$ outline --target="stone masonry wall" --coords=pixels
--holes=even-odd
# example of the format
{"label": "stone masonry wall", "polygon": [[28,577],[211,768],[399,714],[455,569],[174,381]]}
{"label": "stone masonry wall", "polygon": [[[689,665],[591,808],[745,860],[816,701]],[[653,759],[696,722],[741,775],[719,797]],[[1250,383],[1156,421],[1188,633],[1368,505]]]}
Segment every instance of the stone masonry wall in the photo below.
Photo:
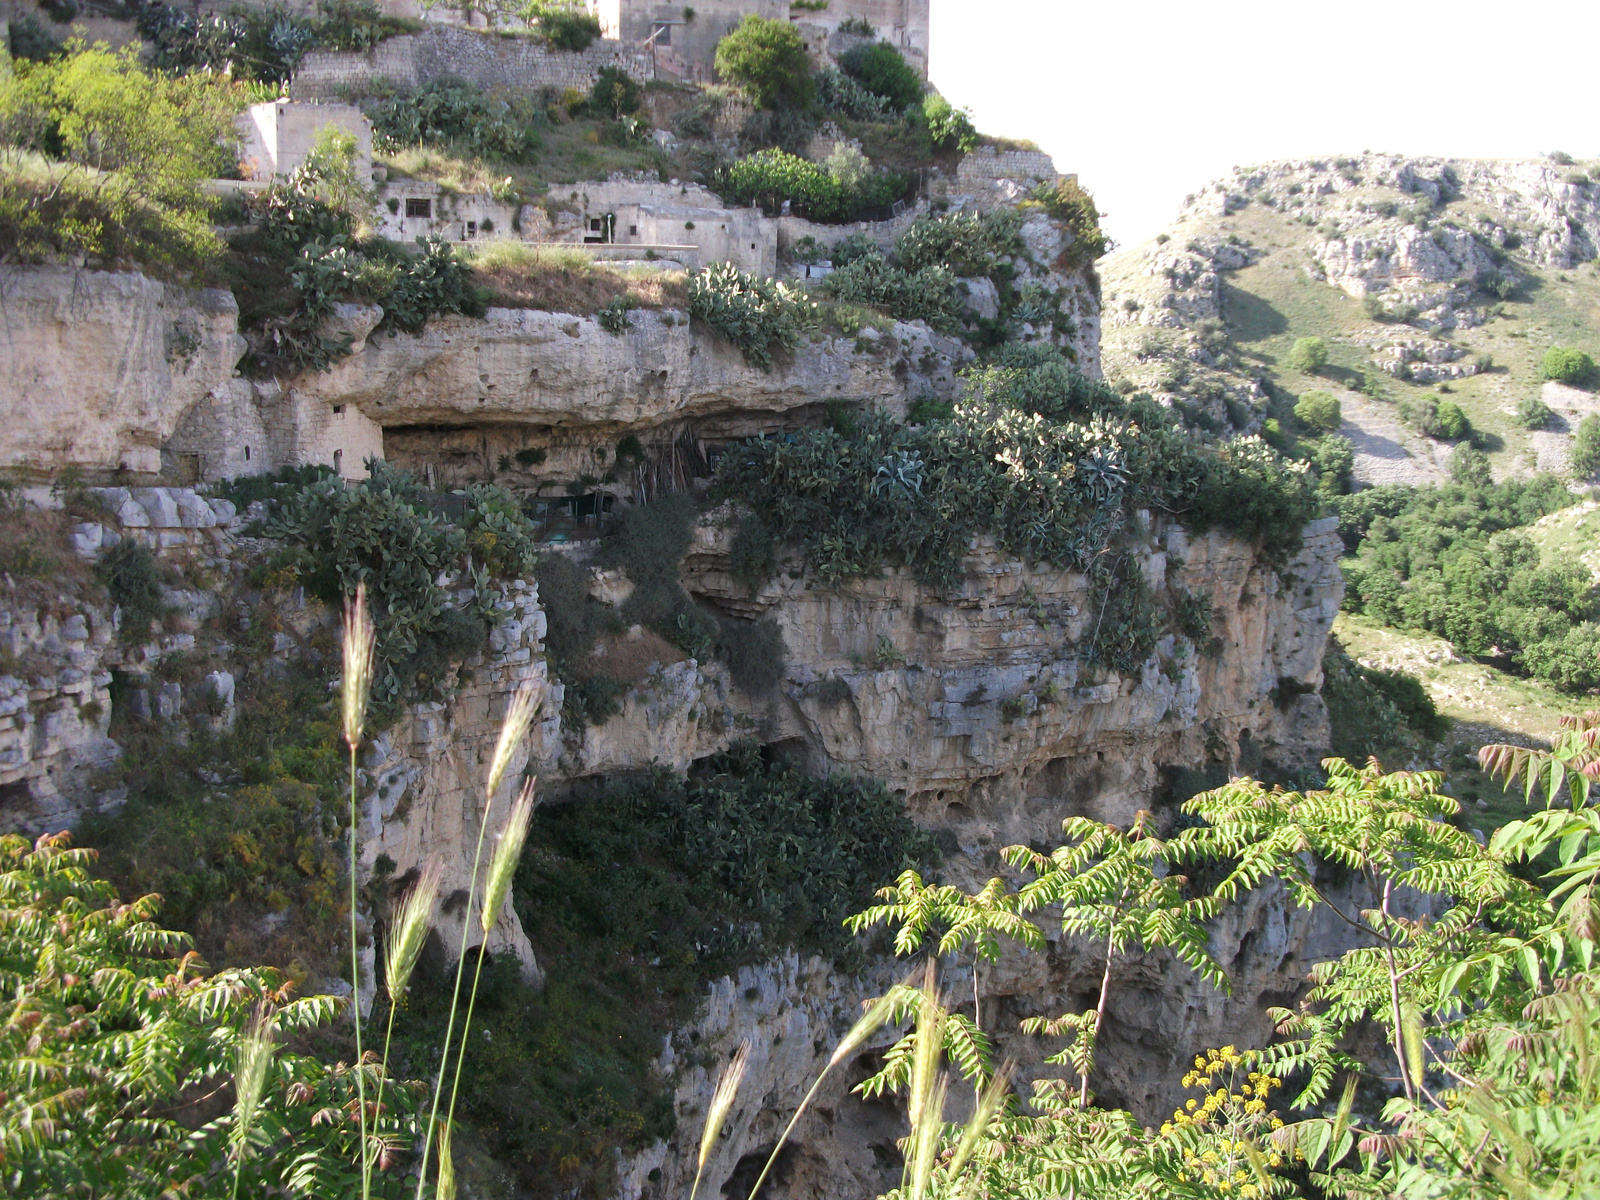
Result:
{"label": "stone masonry wall", "polygon": [[643,83],[654,77],[650,55],[616,41],[598,40],[582,53],[550,50],[536,40],[478,32],[451,26],[436,26],[423,32],[385,40],[368,53],[314,52],[307,55],[292,82],[291,93],[295,100],[330,99],[347,92],[360,92],[380,80],[407,90],[446,76],[456,76],[487,90],[529,95],[547,87],[589,90],[602,67],[615,66]]}

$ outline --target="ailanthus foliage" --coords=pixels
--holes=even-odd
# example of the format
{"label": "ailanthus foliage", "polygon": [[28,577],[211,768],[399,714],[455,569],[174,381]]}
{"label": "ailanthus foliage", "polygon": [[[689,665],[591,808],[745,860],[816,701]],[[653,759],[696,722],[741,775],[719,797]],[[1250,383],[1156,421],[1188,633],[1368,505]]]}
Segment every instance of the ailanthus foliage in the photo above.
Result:
{"label": "ailanthus foliage", "polygon": [[[1079,818],[1067,822],[1068,845],[1050,855],[1014,846],[1006,858],[1037,877],[1014,888],[998,878],[972,895],[907,873],[851,925],[894,925],[896,952],[972,956],[974,1017],[937,1007],[933,989],[896,988],[891,1020],[918,1019],[862,1091],[909,1090],[913,1128],[906,1180],[895,1200],[1084,1196],[1513,1198],[1587,1196],[1600,1187],[1600,976],[1595,959],[1600,936],[1600,821],[1587,799],[1600,774],[1600,712],[1568,720],[1552,751],[1486,746],[1483,766],[1549,806],[1482,843],[1451,823],[1459,808],[1435,773],[1384,773],[1330,758],[1325,788],[1291,793],[1242,778],[1184,803],[1190,825],[1162,840],[1143,814],[1129,831]],[[1198,1055],[1182,1086],[1201,1089],[1157,1129],[1145,1129],[1129,1113],[1092,1108],[1095,1044],[1124,946],[1165,947],[1204,977],[1225,984],[1208,948],[1208,920],[1256,889],[1280,886],[1299,907],[1330,911],[1356,938],[1353,949],[1312,969],[1312,988],[1296,1008],[1272,1010],[1280,1040],[1256,1051],[1227,1046]],[[1105,958],[1099,1008],[1024,1021],[1025,1031],[1070,1041],[1050,1062],[1071,1066],[1068,1076],[1033,1081],[1028,1098],[985,1110],[981,1091],[996,1072],[981,1025],[980,964],[998,957],[1001,939],[1034,949],[1043,941],[1031,915],[1046,907]],[[945,1102],[940,1060],[979,1090],[969,1125],[927,1129]],[[1538,888],[1511,870],[1548,852],[1559,863]],[[1381,1029],[1387,1052],[1370,1061],[1352,1053],[1356,1032]],[[943,1148],[932,1155],[916,1151],[929,1138]]]}
{"label": "ailanthus foliage", "polygon": [[[242,1125],[233,1084],[257,1013],[271,1042],[295,1040],[333,1020],[345,1002],[329,997],[298,998],[275,969],[233,969],[210,975],[184,935],[156,925],[159,896],[120,902],[109,885],[91,874],[96,855],[58,835],[31,844],[15,836],[0,837],[0,1181],[7,1197],[27,1198],[284,1196],[309,1198],[351,1194],[360,1188],[355,1073],[284,1047],[272,1050],[252,1120]],[[375,1173],[373,1195],[397,1197],[409,1193],[402,1172],[413,1136],[414,1087],[392,1082],[373,1136],[381,1142],[384,1169]],[[375,1093],[378,1070],[367,1065],[368,1088]]]}

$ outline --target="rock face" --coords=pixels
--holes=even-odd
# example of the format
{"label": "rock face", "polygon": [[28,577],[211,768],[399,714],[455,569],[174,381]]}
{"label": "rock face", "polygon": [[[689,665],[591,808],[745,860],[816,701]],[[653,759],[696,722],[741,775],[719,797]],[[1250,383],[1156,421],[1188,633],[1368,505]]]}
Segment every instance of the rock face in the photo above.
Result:
{"label": "rock face", "polygon": [[[1322,651],[1343,591],[1335,520],[1309,525],[1301,554],[1279,572],[1257,561],[1250,548],[1222,535],[1190,537],[1177,525],[1157,525],[1142,566],[1157,591],[1205,593],[1213,601],[1215,649],[1168,637],[1133,677],[1092,675],[1072,649],[1094,619],[1086,581],[1069,573],[1031,569],[976,547],[959,590],[941,597],[894,573],[828,591],[809,589],[793,563],[752,596],[728,575],[729,521],[703,522],[685,568],[688,587],[726,610],[770,616],[782,630],[788,664],[780,695],[763,702],[734,694],[735,713],[760,727],[760,736],[812,766],[879,778],[902,793],[918,822],[950,835],[945,876],[971,891],[997,872],[997,850],[1014,843],[1055,844],[1063,818],[1078,814],[1123,824],[1161,798],[1174,771],[1214,763],[1236,774],[1309,764],[1328,740],[1320,696]],[[701,1186],[749,1187],[780,1131],[867,997],[879,994],[896,969],[885,961],[857,980],[821,961],[788,958],[715,985],[702,1017],[671,1040],[660,1065],[676,1082],[679,1134],[622,1165],[619,1197],[680,1196],[691,1182],[704,1106],[721,1063],[747,1038],[754,1052],[749,1076]],[[1205,1046],[1269,1040],[1263,1008],[1296,992],[1310,964],[1346,948],[1333,919],[1292,910],[1279,890],[1267,887],[1218,923],[1211,947],[1233,976],[1231,999],[1198,981],[1187,968],[1159,954],[1118,963],[1096,1093],[1158,1120],[1183,1061]],[[897,1102],[864,1103],[848,1090],[875,1069],[887,1032],[829,1079],[781,1166],[789,1193],[844,1197],[876,1194],[896,1184],[894,1144],[905,1128]],[[1010,953],[982,975],[983,1025],[1022,1066],[1023,1079],[1054,1073],[1042,1060],[1057,1047],[1018,1035],[1021,1017],[1077,1010],[1100,986],[1100,952],[1055,933],[1045,954]],[[971,968],[958,968],[944,981],[953,996],[971,995]]]}
{"label": "rock face", "polygon": [[[1187,591],[1211,598],[1217,653],[1169,634],[1138,672],[1127,678],[1090,671],[1076,646],[1092,632],[1096,612],[1087,579],[1072,572],[1030,569],[981,547],[968,559],[964,584],[942,597],[900,573],[816,591],[784,569],[752,597],[727,572],[732,525],[704,524],[686,566],[689,588],[726,609],[773,617],[783,634],[788,676],[782,695],[763,710],[764,740],[790,745],[816,767],[869,775],[904,793],[913,812],[930,824],[949,825],[977,846],[1049,838],[1069,811],[1124,822],[1158,790],[1160,766],[1221,761],[1232,767],[1269,753],[1286,765],[1304,759],[1327,741],[1319,700],[1322,649],[1343,593],[1336,525],[1330,518],[1310,525],[1304,549],[1282,574],[1256,561],[1249,547],[1219,534],[1191,538],[1175,525],[1158,526],[1144,557],[1144,575],[1162,600]],[[1306,693],[1287,703],[1284,692]]]}
{"label": "rock face", "polygon": [[[372,871],[381,856],[388,860],[396,888],[406,885],[430,858],[443,867],[442,906],[434,925],[444,947],[462,946],[462,929],[476,846],[482,841],[487,856],[501,833],[530,763],[548,755],[559,740],[560,686],[551,684],[539,641],[546,630],[535,584],[516,580],[500,606],[505,619],[493,632],[488,653],[471,665],[472,678],[457,689],[449,702],[413,704],[403,719],[369,744],[362,755],[365,787],[361,800],[363,862]],[[542,702],[530,738],[515,749],[497,793],[486,803],[486,779],[506,710],[522,687],[533,687]],[[525,981],[536,985],[543,979],[513,905],[505,905],[487,939],[490,953],[510,952],[519,960]],[[485,939],[476,927],[467,929],[465,944],[470,949]]]}
{"label": "rock face", "polygon": [[70,466],[102,470],[119,468],[152,474],[161,468],[161,452],[188,408],[228,387],[246,344],[237,331],[237,306],[230,292],[215,290],[190,291],[166,285],[139,274],[86,271],[65,267],[7,267],[0,267],[0,407],[9,417],[0,433],[0,468],[46,473]]}

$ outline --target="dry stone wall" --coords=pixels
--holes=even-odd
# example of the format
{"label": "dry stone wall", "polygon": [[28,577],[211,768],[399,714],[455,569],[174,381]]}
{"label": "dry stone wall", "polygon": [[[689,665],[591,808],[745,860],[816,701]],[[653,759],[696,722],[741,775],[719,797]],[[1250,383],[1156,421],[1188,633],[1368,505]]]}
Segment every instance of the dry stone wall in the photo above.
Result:
{"label": "dry stone wall", "polygon": [[380,81],[406,91],[441,78],[457,77],[489,91],[532,96],[545,88],[589,90],[602,67],[616,67],[642,83],[654,78],[651,57],[636,47],[601,38],[581,52],[552,50],[536,39],[469,30],[451,25],[436,25],[420,33],[387,39],[366,53],[314,51],[306,55],[290,86],[295,100],[317,100],[364,94]]}

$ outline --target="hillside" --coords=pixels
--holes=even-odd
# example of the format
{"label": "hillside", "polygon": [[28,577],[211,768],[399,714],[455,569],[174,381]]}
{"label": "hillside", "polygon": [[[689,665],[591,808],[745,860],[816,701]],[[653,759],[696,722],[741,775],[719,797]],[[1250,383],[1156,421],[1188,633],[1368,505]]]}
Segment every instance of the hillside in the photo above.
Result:
{"label": "hillside", "polygon": [[[1429,401],[1453,400],[1464,411],[1498,478],[1566,468],[1570,439],[1581,418],[1600,409],[1594,392],[1541,379],[1541,357],[1554,345],[1600,354],[1600,273],[1594,261],[1600,238],[1600,187],[1578,163],[1429,159],[1367,154],[1354,158],[1303,160],[1241,169],[1191,196],[1168,231],[1103,261],[1106,376],[1191,406],[1198,421],[1252,429],[1269,416],[1287,425],[1296,397],[1313,388],[1335,394],[1342,407],[1341,435],[1352,441],[1355,479],[1364,484],[1422,482],[1444,478],[1454,443],[1419,433]],[[1329,362],[1315,375],[1291,367],[1290,350],[1305,336],[1325,339]],[[1517,422],[1518,406],[1540,397],[1553,412],[1542,430],[1530,431]]]}

